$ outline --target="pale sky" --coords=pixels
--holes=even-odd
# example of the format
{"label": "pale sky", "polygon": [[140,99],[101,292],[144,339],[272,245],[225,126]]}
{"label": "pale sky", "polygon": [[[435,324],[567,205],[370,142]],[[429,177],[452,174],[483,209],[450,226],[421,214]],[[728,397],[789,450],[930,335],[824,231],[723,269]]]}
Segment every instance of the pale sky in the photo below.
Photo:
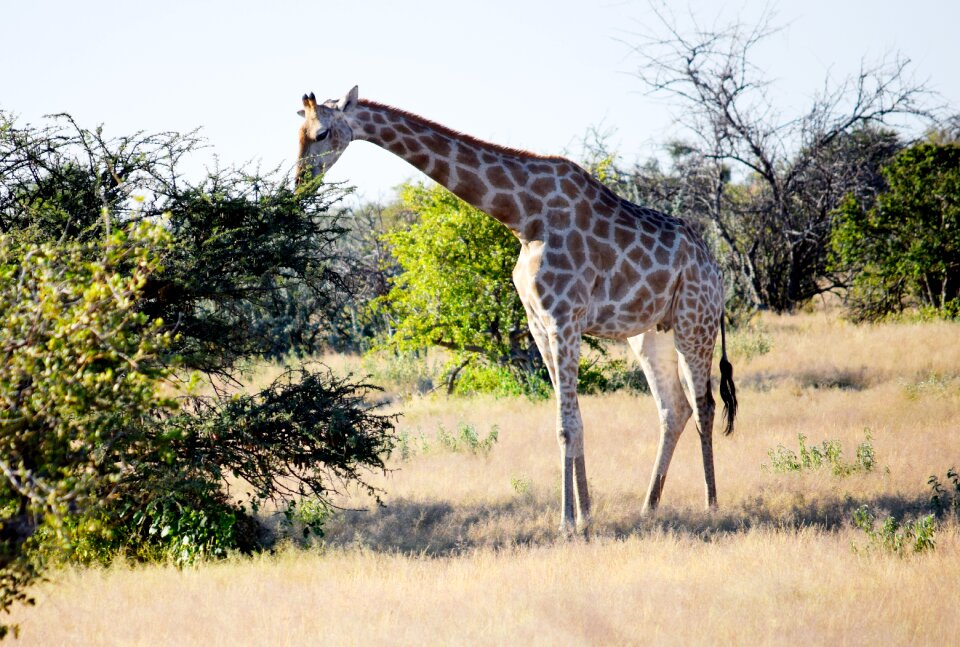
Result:
{"label": "pale sky", "polygon": [[[0,109],[19,115],[20,123],[40,124],[44,114],[66,111],[88,128],[103,123],[107,135],[200,128],[224,166],[258,160],[264,167],[293,166],[301,95],[312,90],[319,99],[339,97],[356,84],[362,96],[399,107],[483,139],[544,154],[578,153],[580,139],[591,125],[617,131],[611,142],[629,160],[653,157],[674,129],[670,112],[678,107],[648,95],[633,74],[638,62],[629,45],[653,18],[647,0],[489,0],[463,3],[452,0],[229,1],[209,0],[152,2],[17,0],[4,2],[0,27],[0,58],[4,63],[0,92]],[[839,78],[857,72],[862,59],[873,60],[895,51],[913,60],[911,69],[960,112],[960,2],[949,0],[806,0],[795,2],[777,2],[777,23],[787,27],[768,41],[756,63],[775,81],[783,112],[802,111],[828,75]],[[421,177],[411,166],[368,143],[356,142],[327,176],[354,184],[365,199],[389,199],[396,184]],[[737,17],[748,23],[769,3],[752,0],[729,2],[666,2],[672,11],[685,16],[688,6],[703,25],[724,24]]]}

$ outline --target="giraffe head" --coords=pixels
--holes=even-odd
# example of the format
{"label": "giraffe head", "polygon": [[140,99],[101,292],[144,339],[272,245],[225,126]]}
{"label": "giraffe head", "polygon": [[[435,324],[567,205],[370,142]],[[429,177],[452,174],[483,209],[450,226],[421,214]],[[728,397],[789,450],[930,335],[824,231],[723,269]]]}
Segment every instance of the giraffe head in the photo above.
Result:
{"label": "giraffe head", "polygon": [[303,95],[303,109],[297,112],[304,120],[299,133],[299,150],[297,166],[297,181],[308,171],[312,176],[323,175],[337,160],[353,138],[353,131],[346,116],[358,105],[358,89],[355,85],[345,96],[338,100],[329,100],[318,104],[313,93]]}

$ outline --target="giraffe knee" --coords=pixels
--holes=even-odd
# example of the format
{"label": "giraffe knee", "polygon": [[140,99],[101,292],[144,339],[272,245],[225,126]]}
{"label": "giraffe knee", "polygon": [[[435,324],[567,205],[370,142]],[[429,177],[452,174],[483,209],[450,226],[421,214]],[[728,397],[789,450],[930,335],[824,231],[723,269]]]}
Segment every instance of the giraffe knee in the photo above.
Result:
{"label": "giraffe knee", "polygon": [[583,456],[583,434],[572,430],[558,429],[557,434],[558,441],[561,451],[564,458],[578,458]]}
{"label": "giraffe knee", "polygon": [[659,415],[662,428],[665,433],[676,434],[680,433],[689,419],[692,413],[690,406],[685,401],[681,401],[678,405],[672,408],[660,408]]}

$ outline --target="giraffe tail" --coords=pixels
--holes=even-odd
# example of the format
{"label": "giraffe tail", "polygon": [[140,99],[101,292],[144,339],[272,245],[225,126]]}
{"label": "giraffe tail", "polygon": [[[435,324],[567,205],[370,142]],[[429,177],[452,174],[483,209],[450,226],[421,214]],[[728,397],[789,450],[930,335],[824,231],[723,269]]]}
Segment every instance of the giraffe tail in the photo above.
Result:
{"label": "giraffe tail", "polygon": [[721,313],[720,323],[721,343],[720,376],[719,390],[721,399],[724,405],[723,410],[723,416],[725,420],[724,435],[730,435],[733,431],[738,404],[737,403],[736,390],[733,378],[733,368],[727,357],[725,339],[724,314]]}

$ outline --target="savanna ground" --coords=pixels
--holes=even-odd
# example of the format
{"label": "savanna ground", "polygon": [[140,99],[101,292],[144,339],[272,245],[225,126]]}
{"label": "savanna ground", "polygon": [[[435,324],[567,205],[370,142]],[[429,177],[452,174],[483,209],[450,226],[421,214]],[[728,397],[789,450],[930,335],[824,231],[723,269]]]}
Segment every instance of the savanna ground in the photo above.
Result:
{"label": "savanna ground", "polygon": [[[591,540],[558,541],[559,467],[552,400],[422,397],[394,404],[405,445],[390,461],[391,472],[374,480],[385,492],[383,509],[358,495],[341,503],[368,511],[340,512],[327,521],[325,539],[307,548],[290,544],[254,558],[237,557],[184,570],[155,565],[63,570],[36,591],[37,607],[15,611],[23,645],[600,644],[954,644],[960,630],[955,591],[960,578],[960,528],[955,520],[940,521],[932,550],[900,556],[876,546],[853,522],[853,512],[864,503],[880,515],[909,520],[929,513],[929,477],[960,466],[960,325],[940,322],[854,326],[822,312],[784,317],[764,316],[755,328],[730,339],[741,407],[734,436],[714,438],[720,510],[705,512],[699,442],[689,425],[673,460],[660,509],[652,518],[639,515],[658,440],[652,398],[621,393],[582,397],[594,520]],[[850,463],[860,443],[872,444],[876,466],[841,477],[827,467],[781,473],[772,468],[769,452],[781,445],[797,452],[799,433],[813,446],[836,439]],[[456,440],[465,427],[477,435],[474,451]],[[351,365],[346,359],[329,358],[340,368]],[[481,443],[495,429],[497,442]]]}

